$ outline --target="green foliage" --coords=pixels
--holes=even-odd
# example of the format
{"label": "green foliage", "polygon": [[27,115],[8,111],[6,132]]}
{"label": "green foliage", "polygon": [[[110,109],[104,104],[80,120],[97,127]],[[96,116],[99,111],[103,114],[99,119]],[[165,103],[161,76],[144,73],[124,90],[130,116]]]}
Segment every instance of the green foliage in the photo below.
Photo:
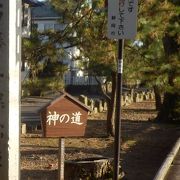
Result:
{"label": "green foliage", "polygon": [[[180,91],[179,78],[180,73],[179,70],[180,61],[179,63],[180,41],[180,12],[179,1],[175,0],[139,0],[138,31],[137,40],[142,42],[144,46],[138,46],[130,41],[125,41],[124,66],[124,82],[134,84],[138,79],[150,87],[157,86],[163,94],[170,93],[176,94],[176,92]],[[60,22],[65,24],[65,28],[58,32],[48,32],[50,42],[49,52],[54,51],[50,47],[53,47],[54,42],[60,44],[59,54],[63,55],[67,54],[65,48],[69,47],[76,46],[80,49],[80,55],[74,58],[82,61],[82,63],[89,74],[96,76],[106,76],[107,81],[111,81],[111,77],[112,73],[116,72],[117,46],[115,41],[108,40],[106,36],[107,32],[107,13],[104,8],[104,0],[94,1],[92,7],[87,4],[85,0],[75,1],[77,0],[70,0],[66,1],[62,0],[52,0],[51,2],[55,9],[57,9],[62,16]],[[68,42],[67,47],[63,47],[63,42]],[[174,103],[179,104],[178,100]]]}
{"label": "green foliage", "polygon": [[40,96],[44,94],[49,91],[55,92],[60,91],[64,89],[64,84],[63,80],[56,77],[50,77],[52,78],[35,79],[31,80],[33,79],[25,80],[22,84],[22,89],[24,92],[24,96]]}
{"label": "green foliage", "polygon": [[[179,41],[178,43],[180,37],[179,32],[179,7],[175,6],[171,3],[165,0],[158,1],[156,0],[149,0],[145,4],[145,1],[141,0],[139,4],[138,33],[137,38],[143,43],[142,47],[135,46],[131,44],[129,49],[127,49],[128,55],[124,57],[127,59],[130,55],[131,63],[130,70],[132,66],[132,73],[136,68],[133,71],[133,66],[136,67],[139,72],[137,77],[141,80],[152,86],[154,85],[158,85],[162,88],[163,86],[163,91],[166,91],[167,77],[169,73],[173,71],[176,77],[180,74],[177,72],[179,63],[178,50],[173,53],[173,59],[171,55],[167,57],[167,48],[164,42],[164,36],[171,36],[176,42],[176,47],[178,47]],[[131,56],[133,53],[134,57]],[[170,49],[172,50],[172,46]]]}
{"label": "green foliage", "polygon": [[62,62],[54,61],[46,61],[48,62],[44,64],[44,68],[42,72],[40,74],[39,72],[39,77],[41,78],[56,77],[60,77],[58,78],[63,79],[64,72],[67,71],[67,66],[61,63]]}
{"label": "green foliage", "polygon": [[63,31],[57,33],[51,41],[56,41],[58,38],[57,42],[61,43],[61,39],[62,40],[69,43],[69,46],[76,46],[80,51],[80,56],[73,58],[76,60],[81,60],[81,64],[83,69],[88,72],[88,74],[96,76],[106,76],[109,81],[111,78],[111,73],[116,71],[116,51],[115,42],[111,41],[106,38],[107,24],[107,12],[104,11],[104,0],[93,1],[92,6],[88,4],[86,0],[74,1],[76,0],[70,0],[66,1],[66,3],[61,0],[51,0],[52,4],[64,17],[59,21],[67,26],[65,28]]}
{"label": "green foliage", "polygon": [[[155,0],[149,0],[148,5],[141,2],[140,10],[139,27],[139,34],[138,36],[143,43],[143,47],[139,49],[139,53],[142,55],[143,59],[141,59],[142,63],[142,67],[140,70],[142,74],[143,80],[147,84],[152,87],[155,85],[160,89],[165,98],[162,104],[162,113],[160,109],[161,116],[158,117],[166,119],[170,116],[172,120],[176,115],[177,117],[177,113],[172,113],[178,110],[179,100],[180,84],[178,78],[180,75],[180,19],[180,9],[179,4],[175,1],[171,1],[163,0],[159,1]],[[169,102],[173,100],[173,102]]]}
{"label": "green foliage", "polygon": [[34,96],[39,96],[41,92],[42,89],[44,89],[44,85],[37,79],[32,79],[34,80],[29,79],[31,80],[27,80],[22,83],[22,89],[24,93],[22,94],[25,96],[29,96],[27,95]]}
{"label": "green foliage", "polygon": [[54,90],[52,91],[57,91],[63,89],[64,84],[63,81],[63,75],[64,73],[67,69],[67,67],[60,62],[62,56],[63,56],[60,51],[60,49],[56,48],[56,44],[54,44],[44,40],[44,39],[48,37],[49,32],[43,33],[43,34],[38,32],[34,29],[30,38],[28,39],[24,38],[22,44],[22,60],[27,63],[30,70],[30,79],[23,82],[22,88],[26,93],[24,94],[35,95],[41,95],[45,91]]}

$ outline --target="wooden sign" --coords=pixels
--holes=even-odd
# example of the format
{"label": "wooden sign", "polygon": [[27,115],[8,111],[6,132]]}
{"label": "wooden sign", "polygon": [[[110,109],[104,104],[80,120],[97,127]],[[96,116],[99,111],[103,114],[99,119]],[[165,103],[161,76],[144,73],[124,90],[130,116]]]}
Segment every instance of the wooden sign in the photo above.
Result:
{"label": "wooden sign", "polygon": [[86,125],[88,112],[90,109],[70,95],[66,93],[63,93],[63,94],[47,105],[42,109],[41,114],[43,133],[44,137],[69,137],[84,136],[85,132]]}

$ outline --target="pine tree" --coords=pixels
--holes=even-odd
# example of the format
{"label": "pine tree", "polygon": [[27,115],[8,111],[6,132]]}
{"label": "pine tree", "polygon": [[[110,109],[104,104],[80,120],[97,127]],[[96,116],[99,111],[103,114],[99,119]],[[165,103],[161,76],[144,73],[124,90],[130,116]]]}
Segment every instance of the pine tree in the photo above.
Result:
{"label": "pine tree", "polygon": [[[22,88],[27,90],[30,94],[31,95],[38,95],[42,94],[43,91],[54,90],[60,90],[64,88],[63,81],[63,75],[64,73],[67,69],[67,67],[60,62],[59,49],[57,49],[55,44],[49,43],[48,41],[44,41],[47,32],[43,34],[36,31],[38,30],[34,29],[33,28],[30,38],[23,38],[22,45],[22,64],[26,62],[28,66],[29,70],[29,78],[25,80],[22,84]],[[24,70],[24,66],[22,66],[22,71]]]}
{"label": "pine tree", "polygon": [[[159,111],[158,119],[165,121],[179,115],[176,110],[178,109],[179,87],[179,45],[180,39],[179,32],[179,2],[170,0],[140,0],[139,3],[138,28],[138,34],[137,39],[144,44],[142,47],[135,46],[131,41],[126,41],[125,46],[125,54],[124,81],[133,81],[140,80],[156,91],[156,100]],[[105,76],[107,80],[112,82],[113,87],[112,96],[110,96],[102,91],[109,101],[109,114],[111,114],[107,119],[111,127],[113,127],[112,113],[114,105],[116,81],[116,42],[107,39],[106,35],[107,13],[104,7],[104,0],[94,1],[92,7],[85,3],[85,0],[78,1],[72,0],[64,1],[52,0],[53,5],[63,14],[62,22],[66,24],[65,30],[61,33],[54,35],[51,42],[58,42],[62,43],[64,41],[69,42],[69,46],[77,46],[81,51],[81,55],[82,59],[88,59],[88,69],[89,73],[98,76]],[[170,93],[177,98],[172,101],[170,97],[165,97]],[[163,112],[167,112],[164,118],[162,116]],[[74,32],[77,36],[71,36]],[[113,133],[112,128],[108,129]],[[161,95],[163,95],[164,99],[161,99]],[[169,100],[173,103],[169,104]],[[166,109],[172,109],[169,111]]]}
{"label": "pine tree", "polygon": [[[150,0],[145,5],[145,1],[140,1],[139,16],[139,39],[144,43],[143,48],[139,48],[139,51],[143,58],[141,71],[143,75],[145,82],[155,89],[157,100],[157,104],[159,112],[157,118],[160,121],[165,122],[174,119],[178,119],[180,115],[178,111],[180,86],[179,78],[180,72],[180,22],[180,11],[179,2],[175,1],[171,1],[163,0],[159,1],[155,0]],[[163,99],[160,98],[160,92],[163,96]]]}
{"label": "pine tree", "polygon": [[[107,17],[107,13],[104,7],[104,0],[94,1],[93,0],[93,4],[88,4],[86,0],[77,1],[73,0],[70,0],[64,3],[58,0],[52,0],[52,4],[54,5],[57,10],[63,14],[63,18],[60,22],[66,24],[66,27],[64,33],[66,37],[66,42],[68,42],[70,46],[77,46],[80,51],[80,56],[77,58],[82,61],[83,66],[88,73],[96,78],[100,88],[102,94],[106,99],[108,103],[107,128],[108,134],[114,134],[114,121],[113,116],[114,110],[116,82],[116,49],[115,42],[108,40],[106,36]],[[112,92],[110,95],[107,91],[107,84],[112,82]],[[57,33],[55,37],[62,40],[63,33],[59,34]],[[102,83],[98,77],[105,77],[106,82]],[[71,36],[74,32],[77,36]]]}

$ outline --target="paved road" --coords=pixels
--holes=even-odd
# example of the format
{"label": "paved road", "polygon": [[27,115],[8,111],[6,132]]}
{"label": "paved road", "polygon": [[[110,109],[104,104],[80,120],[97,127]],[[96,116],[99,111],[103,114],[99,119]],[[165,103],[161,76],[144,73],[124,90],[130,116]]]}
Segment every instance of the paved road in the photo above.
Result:
{"label": "paved road", "polygon": [[174,160],[173,161],[167,174],[165,180],[180,180],[180,148]]}

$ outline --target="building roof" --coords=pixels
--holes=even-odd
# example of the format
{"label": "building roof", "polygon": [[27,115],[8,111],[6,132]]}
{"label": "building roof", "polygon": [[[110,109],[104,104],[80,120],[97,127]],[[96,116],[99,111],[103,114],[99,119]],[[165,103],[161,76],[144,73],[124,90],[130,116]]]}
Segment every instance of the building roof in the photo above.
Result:
{"label": "building roof", "polygon": [[53,6],[52,7],[49,3],[45,3],[41,6],[32,7],[31,13],[32,11],[32,17],[33,19],[40,18],[58,18],[60,17],[60,13],[57,12]]}
{"label": "building roof", "polygon": [[36,114],[36,115],[42,111],[42,109],[43,109],[49,106],[66,97],[72,101],[88,111],[92,111],[91,109],[81,102],[74,97],[69,94],[65,92],[60,92],[44,97],[30,97],[22,99],[22,114],[25,115],[31,113]]}
{"label": "building roof", "polygon": [[40,111],[43,111],[41,110],[46,108],[47,108],[47,107],[52,105],[64,98],[66,97],[73,102],[77,104],[82,108],[87,110],[88,111],[92,111],[90,108],[75,98],[66,92],[59,92],[58,94],[50,98],[49,96],[49,102],[48,102],[42,106],[42,107]]}
{"label": "building roof", "polygon": [[23,0],[23,4],[24,3],[28,4],[33,7],[40,6],[41,6],[45,3],[40,2],[36,0]]}
{"label": "building roof", "polygon": [[66,97],[70,100],[76,104],[77,104],[82,108],[88,111],[92,111],[91,109],[82,103],[74,97],[69,94],[65,92],[60,92],[51,96],[51,95],[44,97],[29,97],[22,99],[21,106],[21,114],[22,122],[40,122],[41,116],[40,118],[40,113],[49,106],[53,105],[53,104],[62,99]]}

